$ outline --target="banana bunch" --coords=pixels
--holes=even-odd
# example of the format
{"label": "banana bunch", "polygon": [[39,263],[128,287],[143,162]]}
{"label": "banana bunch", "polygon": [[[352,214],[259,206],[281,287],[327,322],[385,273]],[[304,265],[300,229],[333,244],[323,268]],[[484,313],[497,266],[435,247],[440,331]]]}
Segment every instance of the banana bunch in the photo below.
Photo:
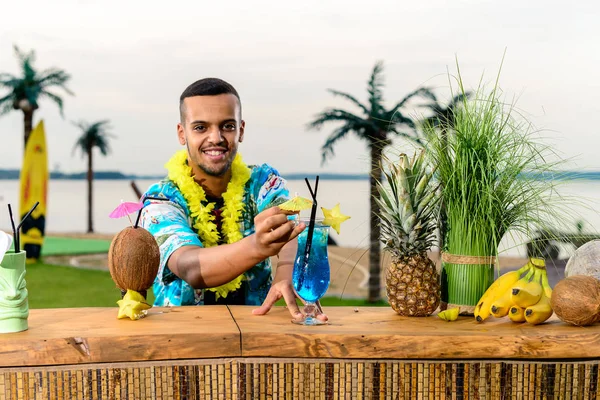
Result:
{"label": "banana bunch", "polygon": [[517,271],[508,272],[501,276],[491,285],[478,302],[474,312],[475,317],[478,322],[482,322],[491,315],[497,318],[508,316],[512,322],[527,322],[535,325],[542,323],[552,316],[553,312],[550,303],[552,291],[548,281],[544,259],[531,258],[528,263]]}

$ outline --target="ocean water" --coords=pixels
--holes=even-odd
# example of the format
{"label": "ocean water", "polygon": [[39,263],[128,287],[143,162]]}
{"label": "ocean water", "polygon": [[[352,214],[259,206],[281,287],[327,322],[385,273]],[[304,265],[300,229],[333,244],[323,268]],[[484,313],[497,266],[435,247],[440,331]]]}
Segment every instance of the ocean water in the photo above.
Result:
{"label": "ocean water", "polygon": [[[365,180],[323,180],[319,183],[318,194],[319,209],[316,216],[321,216],[320,207],[331,208],[340,203],[341,211],[352,217],[342,224],[340,235],[331,229],[330,235],[340,245],[357,248],[367,248],[369,244],[369,182]],[[47,221],[47,232],[57,233],[76,232],[85,232],[87,228],[87,197],[86,180],[50,180],[49,187]],[[566,182],[560,184],[560,194],[571,199],[561,207],[561,219],[556,225],[566,232],[574,232],[577,220],[584,221],[584,232],[600,232],[600,181],[589,181]],[[128,180],[94,180],[94,230],[99,233],[116,233],[130,224],[127,218],[113,220],[107,216],[122,201],[133,201],[137,200]],[[0,229],[10,231],[7,203],[18,206],[19,180],[0,180]],[[505,238],[500,248],[508,255],[525,254],[521,245],[522,239],[517,236]],[[289,180],[288,186],[292,195],[297,192],[300,196],[311,197],[303,180]],[[142,192],[155,181],[139,180],[135,182]],[[303,216],[309,216],[307,210]],[[562,251],[570,251],[566,248]]]}

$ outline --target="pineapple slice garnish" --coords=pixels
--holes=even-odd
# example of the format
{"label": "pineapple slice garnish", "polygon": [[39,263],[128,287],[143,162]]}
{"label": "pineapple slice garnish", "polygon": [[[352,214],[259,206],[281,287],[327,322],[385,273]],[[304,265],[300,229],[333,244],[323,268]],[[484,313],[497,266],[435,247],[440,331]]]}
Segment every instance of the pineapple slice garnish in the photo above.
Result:
{"label": "pineapple slice garnish", "polygon": [[137,320],[144,317],[146,315],[145,311],[153,307],[147,303],[145,298],[139,293],[135,291],[128,289],[122,300],[118,300],[119,309],[117,318],[120,319],[129,317],[132,320]]}
{"label": "pineapple slice garnish", "polygon": [[331,209],[328,209],[321,207],[324,217],[323,224],[331,226],[339,235],[340,233],[340,225],[345,221],[351,218],[350,216],[342,214],[340,209],[340,205],[339,203]]}

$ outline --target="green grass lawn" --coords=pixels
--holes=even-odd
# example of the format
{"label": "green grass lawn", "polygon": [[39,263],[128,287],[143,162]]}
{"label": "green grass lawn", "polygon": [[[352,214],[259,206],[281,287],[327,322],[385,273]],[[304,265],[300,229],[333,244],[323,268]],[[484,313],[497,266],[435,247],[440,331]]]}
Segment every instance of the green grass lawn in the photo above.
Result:
{"label": "green grass lawn", "polygon": [[115,285],[107,271],[88,270],[71,267],[51,265],[39,263],[27,265],[26,279],[29,298],[29,308],[101,307],[116,306],[116,302],[120,297],[120,292]]}
{"label": "green grass lawn", "polygon": [[[26,278],[29,295],[29,308],[60,308],[83,307],[117,307],[116,302],[120,297],[120,292],[115,285],[107,271],[90,270],[71,267],[51,265],[39,263],[28,265]],[[332,306],[386,306],[387,302],[381,302],[377,304],[370,304],[360,299],[341,299],[337,297],[326,297],[321,300],[323,307]],[[153,303],[154,297],[150,289],[148,301]],[[282,299],[276,305],[285,305]]]}
{"label": "green grass lawn", "polygon": [[108,252],[111,241],[109,240],[93,239],[77,239],[62,237],[44,237],[44,244],[42,247],[42,256],[59,255],[91,254],[104,253]]}
{"label": "green grass lawn", "polygon": [[[49,236],[44,238],[44,243],[42,247],[42,256],[68,255],[89,254],[107,253],[109,249],[111,242],[110,240],[94,239],[85,239]],[[11,248],[14,249],[14,242]]]}

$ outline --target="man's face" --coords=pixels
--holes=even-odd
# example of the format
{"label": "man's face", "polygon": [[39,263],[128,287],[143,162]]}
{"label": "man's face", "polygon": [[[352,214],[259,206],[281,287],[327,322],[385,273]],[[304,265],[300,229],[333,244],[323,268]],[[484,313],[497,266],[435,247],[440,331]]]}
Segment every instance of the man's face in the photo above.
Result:
{"label": "man's face", "polygon": [[184,120],[177,125],[179,142],[187,147],[190,166],[195,165],[208,175],[219,177],[227,173],[237,153],[238,144],[243,140],[245,122],[240,117],[240,111],[238,98],[231,94],[223,94],[212,96],[197,96],[185,98],[182,113]]}

